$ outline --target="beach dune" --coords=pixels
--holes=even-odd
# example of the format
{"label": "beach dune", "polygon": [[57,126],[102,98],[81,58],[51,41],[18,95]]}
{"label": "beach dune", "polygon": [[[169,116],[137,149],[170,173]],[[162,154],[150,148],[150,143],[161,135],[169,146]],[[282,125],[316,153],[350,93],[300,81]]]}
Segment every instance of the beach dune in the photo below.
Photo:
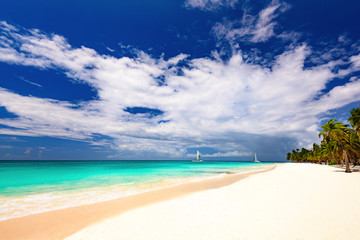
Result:
{"label": "beach dune", "polygon": [[360,173],[345,174],[342,170],[322,165],[288,163],[277,166],[274,170],[254,175],[224,187],[199,192],[135,209],[92,225],[67,238],[67,240],[92,239],[200,239],[278,239],[360,239]]}

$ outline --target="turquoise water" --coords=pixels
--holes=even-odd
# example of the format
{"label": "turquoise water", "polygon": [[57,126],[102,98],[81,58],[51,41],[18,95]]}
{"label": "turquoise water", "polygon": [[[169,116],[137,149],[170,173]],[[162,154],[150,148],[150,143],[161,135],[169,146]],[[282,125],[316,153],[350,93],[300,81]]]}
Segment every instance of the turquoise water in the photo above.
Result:
{"label": "turquoise water", "polygon": [[189,161],[1,161],[0,166],[0,220],[28,215],[39,212],[102,201],[163,187],[170,186],[185,182],[201,180],[207,178],[220,177],[229,172],[246,172],[265,168],[269,163],[223,162],[207,162],[197,163]]}

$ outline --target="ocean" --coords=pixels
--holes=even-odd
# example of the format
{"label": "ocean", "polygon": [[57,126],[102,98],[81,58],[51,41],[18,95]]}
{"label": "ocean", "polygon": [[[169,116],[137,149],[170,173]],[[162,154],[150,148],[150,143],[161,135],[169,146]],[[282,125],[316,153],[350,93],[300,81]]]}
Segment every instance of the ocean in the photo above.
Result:
{"label": "ocean", "polygon": [[0,161],[0,220],[9,219],[52,210],[109,200],[151,190],[172,186],[187,182],[199,181],[204,179],[221,177],[229,173],[254,171],[266,168],[270,163],[232,162],[215,162],[211,161],[198,163],[189,161]]}

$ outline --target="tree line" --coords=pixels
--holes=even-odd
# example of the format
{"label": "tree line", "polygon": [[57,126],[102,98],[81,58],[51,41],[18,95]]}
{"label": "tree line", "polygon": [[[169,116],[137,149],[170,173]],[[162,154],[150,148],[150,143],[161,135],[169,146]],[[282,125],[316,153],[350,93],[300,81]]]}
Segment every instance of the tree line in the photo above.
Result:
{"label": "tree line", "polygon": [[348,124],[344,124],[334,119],[329,120],[328,122],[321,126],[322,130],[319,134],[319,138],[322,139],[320,145],[314,143],[312,149],[310,150],[304,148],[292,150],[292,152],[287,153],[287,160],[295,162],[309,162],[323,164],[321,163],[332,164],[345,164],[345,172],[351,172],[350,164],[356,165],[360,163],[360,107],[350,110],[350,116],[348,119]]}

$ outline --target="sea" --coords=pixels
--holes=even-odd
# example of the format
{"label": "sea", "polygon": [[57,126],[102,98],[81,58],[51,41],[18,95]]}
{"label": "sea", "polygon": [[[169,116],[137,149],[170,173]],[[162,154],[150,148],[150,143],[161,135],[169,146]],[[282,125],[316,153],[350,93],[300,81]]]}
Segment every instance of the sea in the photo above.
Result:
{"label": "sea", "polygon": [[267,163],[208,161],[203,162],[179,161],[0,161],[0,221],[48,211],[76,206],[114,199],[143,192],[169,187],[188,182],[200,181],[206,179],[222,177],[230,173],[242,173],[264,169],[273,163]]}

